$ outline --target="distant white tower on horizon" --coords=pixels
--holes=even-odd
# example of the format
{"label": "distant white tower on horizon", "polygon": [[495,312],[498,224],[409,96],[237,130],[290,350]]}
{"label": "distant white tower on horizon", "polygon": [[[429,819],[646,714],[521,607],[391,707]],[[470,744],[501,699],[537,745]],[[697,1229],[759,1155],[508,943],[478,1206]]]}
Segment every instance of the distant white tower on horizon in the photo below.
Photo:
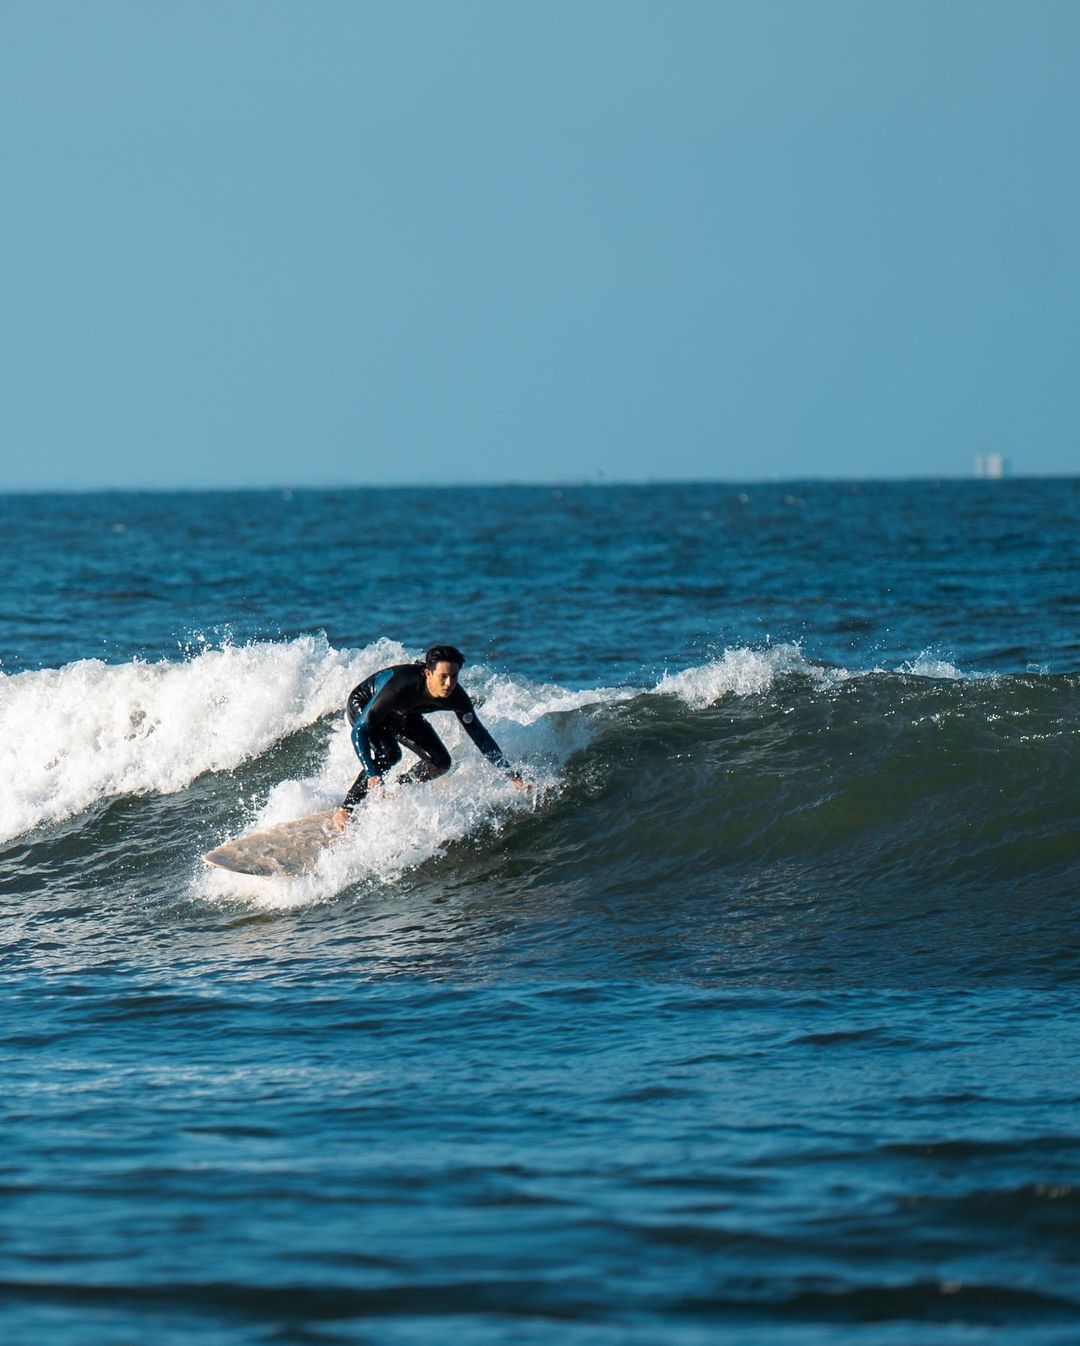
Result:
{"label": "distant white tower on horizon", "polygon": [[999,451],[983,454],[975,454],[974,476],[979,479],[1000,479],[1007,475],[1008,465],[1007,459]]}

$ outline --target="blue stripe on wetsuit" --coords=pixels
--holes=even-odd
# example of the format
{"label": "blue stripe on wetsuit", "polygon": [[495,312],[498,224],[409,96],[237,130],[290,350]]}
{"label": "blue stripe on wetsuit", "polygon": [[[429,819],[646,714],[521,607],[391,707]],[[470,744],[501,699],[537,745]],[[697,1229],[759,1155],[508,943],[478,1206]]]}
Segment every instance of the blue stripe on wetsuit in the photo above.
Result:
{"label": "blue stripe on wetsuit", "polygon": [[374,682],[374,692],[352,725],[351,738],[355,751],[368,773],[374,775],[379,775],[371,758],[367,724],[368,713],[376,698],[395,672],[395,668],[389,668],[376,675]]}

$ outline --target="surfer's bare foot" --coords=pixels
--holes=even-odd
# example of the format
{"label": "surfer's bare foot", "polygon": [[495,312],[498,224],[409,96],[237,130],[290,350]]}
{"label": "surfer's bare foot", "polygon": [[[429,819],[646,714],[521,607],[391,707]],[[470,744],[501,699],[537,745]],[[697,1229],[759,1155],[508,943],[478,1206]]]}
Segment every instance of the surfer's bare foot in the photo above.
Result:
{"label": "surfer's bare foot", "polygon": [[337,832],[343,832],[349,820],[349,814],[347,810],[342,807],[338,807],[333,812],[328,822],[328,826],[333,830]]}

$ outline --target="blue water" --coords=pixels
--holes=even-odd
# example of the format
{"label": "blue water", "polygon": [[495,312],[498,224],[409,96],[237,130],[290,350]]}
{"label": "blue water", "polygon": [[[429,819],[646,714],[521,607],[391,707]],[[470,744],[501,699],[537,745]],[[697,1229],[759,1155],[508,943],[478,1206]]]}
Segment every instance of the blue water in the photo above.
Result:
{"label": "blue water", "polygon": [[[16,1343],[573,1343],[1074,1343],[1080,1333],[1080,1133],[1078,721],[1080,706],[1080,481],[1062,481],[1,497],[0,844],[3,1118],[0,1328]],[[456,766],[445,779],[367,806],[349,835],[303,880],[252,880],[207,869],[200,855],[229,835],[336,803],[356,771],[341,707],[352,684],[439,639],[470,654],[463,678],[491,731],[536,787],[523,798],[439,717]]]}

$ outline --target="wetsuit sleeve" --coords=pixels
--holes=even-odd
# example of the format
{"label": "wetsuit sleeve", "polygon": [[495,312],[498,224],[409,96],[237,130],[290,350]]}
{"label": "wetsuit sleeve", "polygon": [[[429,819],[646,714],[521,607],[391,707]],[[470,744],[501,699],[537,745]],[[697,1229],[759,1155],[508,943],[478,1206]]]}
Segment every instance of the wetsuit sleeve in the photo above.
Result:
{"label": "wetsuit sleeve", "polygon": [[474,744],[485,757],[494,765],[508,772],[515,771],[492,736],[482,724],[476,714],[471,702],[466,699],[465,704],[455,708],[459,721]]}

